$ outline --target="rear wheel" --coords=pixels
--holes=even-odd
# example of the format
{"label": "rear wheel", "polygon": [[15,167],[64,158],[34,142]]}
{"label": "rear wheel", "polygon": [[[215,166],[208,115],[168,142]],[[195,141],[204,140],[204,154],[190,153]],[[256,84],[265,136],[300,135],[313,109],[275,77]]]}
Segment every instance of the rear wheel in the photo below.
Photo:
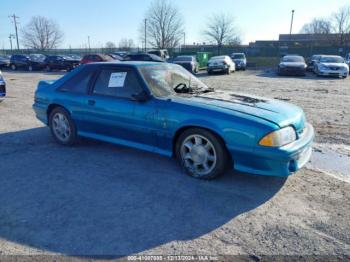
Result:
{"label": "rear wheel", "polygon": [[15,71],[17,68],[15,64],[11,64],[11,69]]}
{"label": "rear wheel", "polygon": [[230,66],[228,69],[227,67],[226,74],[229,75],[230,75],[231,71]]}
{"label": "rear wheel", "polygon": [[64,109],[60,107],[56,107],[50,114],[49,119],[49,124],[51,131],[52,134],[57,142],[63,145],[71,145],[75,142],[77,137],[76,132],[76,127],[68,112]]}
{"label": "rear wheel", "polygon": [[221,139],[209,131],[198,128],[192,128],[187,130],[186,130],[181,134],[176,143],[176,156],[179,162],[186,172],[189,175],[195,178],[204,179],[212,179],[222,174],[226,169],[228,161],[228,155],[224,144]]}
{"label": "rear wheel", "polygon": [[51,68],[48,64],[45,68],[45,71],[50,72],[51,70]]}
{"label": "rear wheel", "polygon": [[29,70],[27,71],[31,71],[29,72],[33,71],[33,66],[31,65],[29,65],[27,69]]}

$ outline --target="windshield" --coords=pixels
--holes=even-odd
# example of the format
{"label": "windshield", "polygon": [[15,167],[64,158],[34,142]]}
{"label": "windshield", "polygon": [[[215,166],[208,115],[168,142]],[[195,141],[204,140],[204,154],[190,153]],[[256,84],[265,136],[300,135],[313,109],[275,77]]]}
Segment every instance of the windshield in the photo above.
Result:
{"label": "windshield", "polygon": [[207,87],[207,86],[182,67],[177,65],[171,64],[163,64],[165,65],[146,66],[140,67],[140,71],[154,96],[159,97],[163,97],[179,93],[183,93],[192,94],[196,93],[209,92],[214,90]]}
{"label": "windshield", "polygon": [[45,60],[45,56],[40,54],[32,54],[31,56],[30,54],[30,59],[33,61],[37,61],[41,62]]}
{"label": "windshield", "polygon": [[300,56],[286,56],[282,58],[282,62],[305,62],[304,58]]}
{"label": "windshield", "polygon": [[225,58],[225,56],[217,56],[210,58],[209,62],[210,61],[217,60],[224,60]]}
{"label": "windshield", "polygon": [[341,57],[333,56],[335,57],[321,57],[320,62],[323,63],[321,62],[326,63],[344,63],[344,59]]}
{"label": "windshield", "polygon": [[174,59],[176,60],[173,61],[192,61],[192,57],[190,56],[180,56]]}
{"label": "windshield", "polygon": [[232,59],[244,59],[245,58],[244,54],[232,54],[231,58],[232,56]]}

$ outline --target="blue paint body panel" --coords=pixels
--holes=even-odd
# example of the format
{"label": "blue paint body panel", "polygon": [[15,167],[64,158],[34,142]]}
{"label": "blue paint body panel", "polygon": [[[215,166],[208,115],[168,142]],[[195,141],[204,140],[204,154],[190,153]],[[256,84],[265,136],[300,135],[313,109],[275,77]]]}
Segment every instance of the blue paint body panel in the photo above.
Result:
{"label": "blue paint body panel", "polygon": [[[77,68],[57,81],[40,81],[35,96],[33,108],[38,119],[48,125],[48,111],[50,106],[55,105],[61,106],[68,110],[77,127],[78,135],[132,147],[169,156],[173,156],[174,139],[178,132],[189,127],[199,127],[208,129],[222,138],[233,160],[234,167],[237,171],[261,175],[280,176],[287,176],[301,168],[310,159],[311,147],[314,136],[313,127],[306,122],[303,111],[297,106],[276,100],[260,98],[244,98],[240,95],[217,92],[194,96],[184,96],[176,95],[164,98],[153,97],[139,71],[140,67],[155,65],[155,63],[130,62],[124,63],[99,63],[87,65],[98,68],[104,66],[112,66],[124,67],[137,73],[145,92],[151,97],[144,102],[101,96],[95,96],[91,93],[83,94],[74,94],[57,90],[65,81],[79,73],[83,66]],[[297,138],[295,142],[279,148],[264,147],[257,144],[266,134],[287,126],[291,126],[296,130]],[[92,98],[97,102],[92,106],[88,106],[88,100]]]}

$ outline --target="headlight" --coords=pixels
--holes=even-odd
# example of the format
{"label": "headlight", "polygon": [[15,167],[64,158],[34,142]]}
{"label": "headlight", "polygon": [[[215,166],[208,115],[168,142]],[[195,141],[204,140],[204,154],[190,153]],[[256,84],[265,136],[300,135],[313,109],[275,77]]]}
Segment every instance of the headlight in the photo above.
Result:
{"label": "headlight", "polygon": [[289,126],[276,131],[274,131],[270,133],[265,136],[260,140],[259,145],[271,147],[280,147],[286,145],[295,141],[296,139],[296,133],[294,129],[294,128]]}
{"label": "headlight", "polygon": [[328,70],[328,67],[324,65],[320,65],[319,68],[321,70]]}

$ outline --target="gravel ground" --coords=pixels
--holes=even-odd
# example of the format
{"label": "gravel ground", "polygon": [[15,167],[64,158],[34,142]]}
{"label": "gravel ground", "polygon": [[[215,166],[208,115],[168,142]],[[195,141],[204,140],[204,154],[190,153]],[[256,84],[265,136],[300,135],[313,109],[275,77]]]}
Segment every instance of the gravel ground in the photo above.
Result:
{"label": "gravel ground", "polygon": [[[350,255],[350,184],[336,176],[330,176],[316,163],[286,179],[237,174],[231,171],[215,181],[198,181],[185,176],[173,160],[149,153],[110,144],[84,140],[73,148],[58,146],[50,136],[49,130],[36,120],[31,108],[34,90],[39,79],[57,79],[58,73],[22,73],[4,72],[8,85],[8,97],[0,105],[0,255],[61,254],[76,257],[106,255],[115,256],[137,254],[187,255],[191,254],[222,255],[253,255],[258,257],[262,255]],[[209,85],[221,89],[287,100],[300,106],[305,110],[307,118],[315,127],[317,134],[316,140],[320,148],[335,148],[349,157],[350,133],[350,80],[315,78],[311,75],[303,78],[278,77],[271,71],[245,71],[229,75],[207,76],[203,73],[198,76]]]}

